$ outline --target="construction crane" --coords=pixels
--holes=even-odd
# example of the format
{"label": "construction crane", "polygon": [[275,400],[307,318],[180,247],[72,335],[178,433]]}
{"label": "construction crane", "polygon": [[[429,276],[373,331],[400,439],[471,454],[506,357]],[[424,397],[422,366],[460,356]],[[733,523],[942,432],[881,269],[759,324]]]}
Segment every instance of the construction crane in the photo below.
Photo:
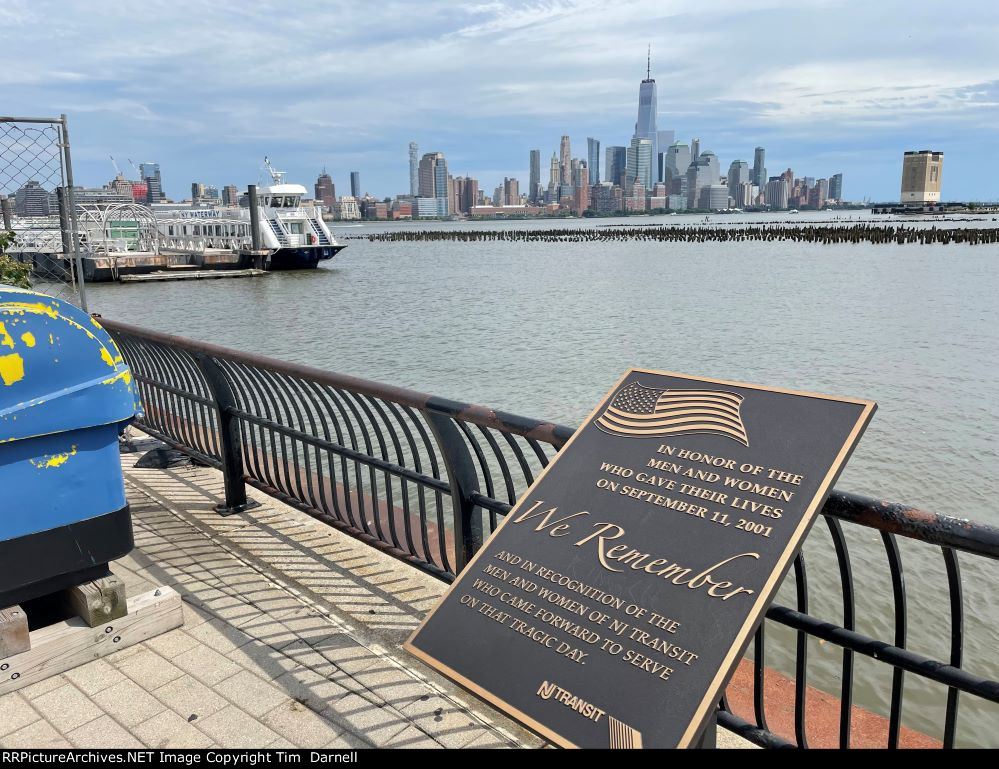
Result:
{"label": "construction crane", "polygon": [[137,178],[141,180],[143,178],[141,173],[138,167],[137,168],[135,164],[129,157],[128,161],[131,166],[136,174]]}
{"label": "construction crane", "polygon": [[124,177],[120,169],[113,156],[109,154],[109,157],[116,173],[116,177],[120,177],[124,178]]}

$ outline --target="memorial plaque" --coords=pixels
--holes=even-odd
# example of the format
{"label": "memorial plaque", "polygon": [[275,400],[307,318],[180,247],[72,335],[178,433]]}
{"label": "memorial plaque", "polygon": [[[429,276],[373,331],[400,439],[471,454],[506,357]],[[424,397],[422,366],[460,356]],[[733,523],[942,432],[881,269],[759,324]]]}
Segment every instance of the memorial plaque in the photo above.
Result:
{"label": "memorial plaque", "polygon": [[567,747],[669,748],[694,746],[827,495],[877,406],[872,402],[634,368],[624,375],[523,497],[405,645],[412,654],[555,743]]}

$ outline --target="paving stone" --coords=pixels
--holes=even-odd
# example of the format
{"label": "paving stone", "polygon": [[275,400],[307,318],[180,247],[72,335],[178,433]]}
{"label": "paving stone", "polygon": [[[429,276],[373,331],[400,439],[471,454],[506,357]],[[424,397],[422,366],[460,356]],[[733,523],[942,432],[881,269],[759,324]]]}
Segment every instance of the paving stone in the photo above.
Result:
{"label": "paving stone", "polygon": [[57,724],[61,732],[66,733],[102,715],[102,711],[81,692],[69,683],[59,688],[31,700],[33,706],[49,723]]}
{"label": "paving stone", "polygon": [[399,733],[410,724],[403,716],[388,705],[380,706],[356,694],[350,693],[335,702],[329,707],[329,717],[352,733],[361,735],[377,747],[382,747],[393,737]]}
{"label": "paving stone", "polygon": [[447,748],[461,748],[473,741],[480,739],[487,729],[466,710],[458,707],[441,697],[424,695],[399,710],[424,732]]}
{"label": "paving stone", "polygon": [[261,748],[276,740],[280,736],[255,718],[231,704],[224,709],[204,719],[198,719],[197,723],[199,728],[220,745],[226,747]]}
{"label": "paving stone", "polygon": [[0,737],[14,732],[38,720],[40,716],[33,709],[25,698],[18,691],[0,697]]}
{"label": "paving stone", "polygon": [[10,734],[0,738],[0,748],[30,748],[34,749],[47,748],[69,748],[73,746],[50,724],[44,720],[38,720],[32,724]]}
{"label": "paving stone", "polygon": [[385,661],[380,662],[350,677],[362,685],[366,691],[371,692],[374,696],[400,710],[416,701],[422,696],[434,693],[426,684],[415,679],[403,670]]}
{"label": "paving stone", "polygon": [[272,710],[287,698],[283,692],[268,682],[261,679],[249,671],[243,670],[234,676],[215,685],[214,690],[238,705],[241,709],[254,716],[261,716]]}
{"label": "paving stone", "polygon": [[112,748],[127,749],[144,747],[140,741],[112,718],[106,715],[85,724],[68,733],[67,736],[75,747],[96,749],[105,748]]}
{"label": "paving stone", "polygon": [[110,664],[105,659],[98,659],[64,673],[67,679],[86,694],[91,695],[95,694],[114,685],[126,680],[126,676]]}
{"label": "paving stone", "polygon": [[383,747],[390,748],[417,749],[438,748],[442,748],[443,746],[413,725],[408,726],[395,736],[385,743]]}
{"label": "paving stone", "polygon": [[504,738],[495,732],[489,730],[476,739],[464,746],[465,749],[488,749],[515,748],[519,747],[516,743]]}
{"label": "paving stone", "polygon": [[[288,655],[286,646],[283,650],[277,650],[266,644],[252,639],[250,642],[228,653],[226,657],[243,669],[248,670],[265,679],[272,680],[298,667],[308,667],[295,658]],[[321,663],[325,661],[302,642],[302,646],[308,649]]]}
{"label": "paving stone", "polygon": [[382,661],[381,655],[357,642],[353,637],[343,633],[337,633],[316,640],[311,644],[312,648],[340,670],[352,676],[368,669]]}
{"label": "paving stone", "polygon": [[39,681],[17,691],[30,701],[37,697],[52,691],[65,685],[70,681],[63,675],[58,675]]}
{"label": "paving stone", "polygon": [[188,634],[191,638],[225,655],[252,640],[250,636],[220,619],[212,619],[190,630]]}
{"label": "paving stone", "polygon": [[216,743],[185,718],[170,710],[166,710],[156,716],[134,727],[133,731],[146,747],[158,749],[196,749],[213,747]]}
{"label": "paving stone", "polygon": [[311,710],[304,705],[292,699],[288,699],[263,717],[264,723],[278,733],[283,735],[298,747],[305,748],[321,748],[340,737],[342,730],[329,720]]}
{"label": "paving stone", "polygon": [[155,696],[159,701],[184,718],[187,719],[194,715],[200,718],[206,717],[225,708],[229,703],[224,697],[191,675],[185,675],[180,678],[168,683],[154,691]]}
{"label": "paving stone", "polygon": [[198,642],[181,628],[177,628],[161,635],[148,639],[145,643],[148,647],[164,658],[171,659],[183,652],[197,646]]}
{"label": "paving stone", "polygon": [[107,713],[113,716],[126,726],[132,726],[142,722],[165,709],[164,705],[159,702],[155,697],[130,679],[125,679],[119,683],[94,695],[93,700]]}
{"label": "paving stone", "polygon": [[199,645],[177,656],[171,661],[178,667],[210,686],[232,676],[240,670],[238,665],[217,652],[205,646]]}
{"label": "paving stone", "polygon": [[320,674],[305,668],[298,668],[274,680],[274,684],[290,698],[306,705],[316,711],[323,713],[338,700],[350,693],[344,686]]}
{"label": "paving stone", "polygon": [[141,653],[131,656],[124,660],[114,662],[115,666],[128,677],[150,691],[182,675],[183,671],[151,650],[143,649]]}

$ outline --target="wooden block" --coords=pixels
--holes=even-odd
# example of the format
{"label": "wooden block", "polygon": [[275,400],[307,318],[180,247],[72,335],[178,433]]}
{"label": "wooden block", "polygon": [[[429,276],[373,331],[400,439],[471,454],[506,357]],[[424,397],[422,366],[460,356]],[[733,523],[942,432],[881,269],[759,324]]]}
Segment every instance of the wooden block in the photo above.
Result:
{"label": "wooden block", "polygon": [[33,631],[30,635],[31,649],[0,661],[0,695],[16,690],[179,627],[184,623],[181,596],[170,587],[161,587],[132,599],[129,615],[91,629],[78,617]]}
{"label": "wooden block", "polygon": [[30,649],[30,643],[27,618],[25,613],[20,606],[14,606],[0,610],[0,661]]}
{"label": "wooden block", "polygon": [[92,628],[124,617],[128,614],[125,584],[113,574],[107,577],[70,588],[65,591],[65,598],[71,609]]}

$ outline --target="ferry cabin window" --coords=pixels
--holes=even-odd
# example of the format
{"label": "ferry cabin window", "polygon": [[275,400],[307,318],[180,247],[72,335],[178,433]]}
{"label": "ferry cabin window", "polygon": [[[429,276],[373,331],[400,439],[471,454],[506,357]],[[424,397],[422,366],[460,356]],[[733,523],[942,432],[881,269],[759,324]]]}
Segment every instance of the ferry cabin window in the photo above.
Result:
{"label": "ferry cabin window", "polygon": [[288,224],[289,234],[304,234],[304,227],[302,222],[289,222]]}

